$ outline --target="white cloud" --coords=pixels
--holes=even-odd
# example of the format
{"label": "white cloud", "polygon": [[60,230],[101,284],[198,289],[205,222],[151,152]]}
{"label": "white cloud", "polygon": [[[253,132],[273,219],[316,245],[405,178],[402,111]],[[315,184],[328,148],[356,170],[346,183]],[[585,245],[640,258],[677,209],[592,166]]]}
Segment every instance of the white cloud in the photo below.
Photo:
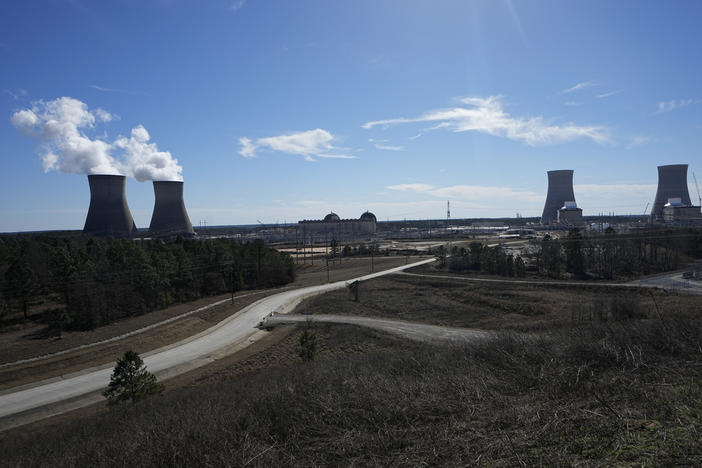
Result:
{"label": "white cloud", "polygon": [[246,1],[247,0],[236,0],[238,1],[234,1],[230,6],[230,10],[235,12],[242,8],[245,5]]}
{"label": "white cloud", "polygon": [[240,155],[247,158],[251,158],[255,157],[256,145],[252,143],[251,139],[244,137],[239,138],[239,143],[241,144],[241,148],[239,152]]}
{"label": "white cloud", "polygon": [[570,141],[581,138],[588,138],[598,143],[604,143],[609,140],[608,133],[604,127],[596,126],[579,126],[572,123],[567,123],[563,125],[551,125],[541,117],[513,117],[504,111],[501,100],[501,96],[492,96],[488,98],[465,98],[460,101],[468,107],[457,107],[430,111],[419,117],[413,118],[398,118],[368,122],[362,125],[366,130],[376,126],[384,126],[420,122],[438,122],[432,129],[446,128],[455,132],[475,131],[518,141],[522,141],[533,146],[555,144]]}
{"label": "white cloud", "polygon": [[110,93],[117,93],[134,95],[143,96],[149,96],[149,94],[145,92],[141,91],[133,91],[121,89],[111,88],[101,86],[93,84],[92,83],[89,87],[96,90],[103,92]]}
{"label": "white cloud", "polygon": [[126,174],[141,182],[149,180],[164,181],[182,181],[182,168],[169,152],[159,150],[156,143],[150,142],[150,136],[148,132],[141,124],[132,129],[130,138],[122,137],[114,141],[113,147],[123,150],[123,169]]}
{"label": "white cloud", "polygon": [[634,148],[648,143],[652,141],[653,140],[649,137],[645,136],[635,136],[631,141],[626,147],[627,150],[630,150]]}
{"label": "white cloud", "polygon": [[567,101],[563,104],[570,107],[581,106],[583,103],[579,101]]}
{"label": "white cloud", "polygon": [[435,188],[433,185],[426,184],[422,184],[416,183],[418,184],[400,184],[396,185],[386,186],[387,189],[406,192],[408,191],[417,192],[427,192]]}
{"label": "white cloud", "polygon": [[575,85],[559,92],[559,94],[566,94],[596,86],[596,83],[591,81],[586,81],[584,82],[578,83]]}
{"label": "white cloud", "polygon": [[[15,112],[10,119],[12,124],[26,135],[37,138],[41,143],[41,153],[42,165],[45,171],[55,170],[66,173],[93,174],[125,174],[140,180],[181,180],[180,174],[182,170],[170,153],[158,151],[155,143],[149,143],[149,135],[145,128],[140,125],[133,129],[131,138],[118,138],[113,144],[96,137],[92,139],[88,134],[95,126],[96,122],[108,122],[114,119],[114,115],[103,109],[89,110],[87,105],[81,101],[70,97],[62,97],[48,102],[40,101],[34,103],[30,109],[25,109]],[[121,152],[121,157],[115,156],[115,152]]]}
{"label": "white cloud", "polygon": [[613,96],[620,93],[622,91],[611,91],[613,92],[609,92],[597,95],[596,96],[597,99],[601,99]]}
{"label": "white cloud", "polygon": [[373,145],[378,149],[389,151],[402,151],[405,149],[404,146],[397,146],[378,144]]}
{"label": "white cloud", "polygon": [[496,186],[464,185],[458,185],[442,187],[437,187],[427,184],[418,183],[414,184],[403,184],[386,186],[387,189],[399,191],[422,193],[444,199],[455,199],[468,201],[485,200],[505,200],[538,201],[544,199],[543,195],[528,191],[522,191],[514,190],[510,187]]}
{"label": "white cloud", "polygon": [[413,136],[408,137],[408,139],[413,140],[420,138],[422,135],[422,133],[419,133]]}
{"label": "white cloud", "polygon": [[314,157],[325,158],[348,159],[355,159],[356,156],[338,153],[339,149],[332,144],[335,138],[330,132],[323,129],[318,129],[263,138],[259,138],[254,142],[245,136],[239,139],[241,146],[239,154],[245,157],[250,158],[255,157],[256,151],[260,148],[265,147],[271,150],[302,156],[308,161],[315,161]]}
{"label": "white cloud", "polygon": [[658,114],[665,113],[697,103],[699,101],[692,99],[680,99],[682,100],[677,100],[663,101],[658,103]]}

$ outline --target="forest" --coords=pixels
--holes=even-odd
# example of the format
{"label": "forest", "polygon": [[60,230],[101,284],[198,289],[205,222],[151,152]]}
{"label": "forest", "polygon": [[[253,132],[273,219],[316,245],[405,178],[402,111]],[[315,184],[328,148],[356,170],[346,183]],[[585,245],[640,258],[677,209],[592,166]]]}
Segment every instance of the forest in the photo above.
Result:
{"label": "forest", "polygon": [[547,234],[541,239],[533,241],[520,255],[513,255],[498,245],[491,247],[479,242],[471,242],[468,247],[452,247],[449,252],[440,249],[439,256],[450,271],[457,272],[473,271],[509,277],[520,277],[530,272],[543,277],[557,278],[598,279],[604,280],[623,279],[675,270],[682,267],[693,259],[702,258],[702,231],[698,229],[647,229],[618,234],[612,227],[601,233],[584,233],[578,229],[571,229],[566,235],[558,237]]}
{"label": "forest", "polygon": [[246,289],[272,287],[292,282],[295,277],[295,267],[291,256],[266,246],[261,240],[245,243],[223,238],[198,240],[178,238],[166,241],[39,235],[19,235],[0,237],[0,324],[27,319],[31,308],[43,308],[42,319],[59,332],[63,329],[90,330],[126,317],[209,296]]}

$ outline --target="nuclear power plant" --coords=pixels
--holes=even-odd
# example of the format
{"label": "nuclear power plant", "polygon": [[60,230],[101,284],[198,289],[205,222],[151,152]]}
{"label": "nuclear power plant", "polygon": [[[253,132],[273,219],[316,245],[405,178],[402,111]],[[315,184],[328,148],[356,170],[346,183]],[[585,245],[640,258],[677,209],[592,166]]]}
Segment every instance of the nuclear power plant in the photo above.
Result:
{"label": "nuclear power plant", "polygon": [[[575,198],[573,188],[573,170],[553,170],[547,172],[548,180],[548,187],[546,200],[540,221],[542,225],[547,225],[559,221],[559,210],[563,209],[567,211],[564,215],[566,216],[570,225],[576,221],[571,213],[575,210],[579,210],[575,203]],[[582,219],[582,209],[579,212]]]}
{"label": "nuclear power plant", "polygon": [[149,229],[149,237],[167,237],[178,236],[191,237],[195,235],[193,228],[185,207],[183,196],[183,187],[184,183],[181,181],[154,181],[153,183],[155,198],[154,208]]}
{"label": "nuclear power plant", "polygon": [[309,235],[321,235],[330,236],[336,240],[357,238],[360,236],[374,234],[376,231],[377,218],[373,213],[366,211],[357,219],[341,219],[337,214],[332,212],[328,214],[321,220],[302,220],[298,222],[298,226],[303,237]]}
{"label": "nuclear power plant", "polygon": [[687,177],[688,164],[677,164],[675,165],[668,165],[658,166],[658,183],[656,195],[650,214],[650,223],[659,223],[664,221],[664,210],[670,199],[673,200],[674,204],[679,206],[688,207],[692,206],[688,190]]}
{"label": "nuclear power plant", "polygon": [[89,175],[88,178],[91,196],[89,208],[83,231],[86,234],[96,236],[129,237],[135,234],[137,230],[126,201],[125,192],[125,176],[119,175]]}

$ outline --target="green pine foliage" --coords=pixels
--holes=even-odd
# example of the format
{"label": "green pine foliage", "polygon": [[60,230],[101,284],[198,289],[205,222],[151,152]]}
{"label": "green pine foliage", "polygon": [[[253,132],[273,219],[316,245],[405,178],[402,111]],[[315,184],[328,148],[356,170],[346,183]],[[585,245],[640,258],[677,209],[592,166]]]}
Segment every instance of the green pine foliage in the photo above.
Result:
{"label": "green pine foliage", "polygon": [[318,350],[317,347],[317,338],[316,334],[308,329],[305,329],[303,333],[300,336],[299,341],[300,347],[298,350],[298,354],[302,360],[306,362],[313,361],[316,359]]}
{"label": "green pine foliage", "polygon": [[[0,291],[9,309],[8,316],[14,313],[16,317],[22,317],[34,303],[49,302],[63,306],[69,316],[61,320],[65,329],[89,330],[129,316],[138,315],[174,304],[244,289],[274,287],[294,281],[295,266],[291,256],[266,246],[262,241],[243,243],[230,239],[176,239],[168,241],[102,238],[64,237],[44,235],[4,236],[0,251]],[[55,319],[47,315],[44,319],[48,322]]]}
{"label": "green pine foliage", "polygon": [[161,394],[164,389],[163,385],[157,382],[156,377],[148,371],[138,353],[130,350],[126,352],[122,358],[118,360],[112,374],[108,388],[103,392],[103,396],[108,400],[108,405],[112,406],[123,403],[129,402],[134,403],[147,397],[153,395]]}

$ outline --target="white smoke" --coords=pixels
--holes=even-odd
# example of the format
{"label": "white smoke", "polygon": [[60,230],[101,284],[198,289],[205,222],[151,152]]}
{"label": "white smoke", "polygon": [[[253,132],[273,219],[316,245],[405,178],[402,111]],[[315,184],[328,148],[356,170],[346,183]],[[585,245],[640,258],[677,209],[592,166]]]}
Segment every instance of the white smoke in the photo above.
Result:
{"label": "white smoke", "polygon": [[25,135],[39,139],[41,146],[40,155],[45,172],[53,170],[66,173],[91,174],[123,174],[134,178],[139,181],[154,180],[182,180],[182,168],[169,152],[159,151],[155,143],[149,142],[150,136],[143,126],[139,125],[132,130],[130,138],[120,137],[111,143],[97,137],[92,138],[86,133],[94,128],[96,122],[108,122],[115,119],[114,115],[103,109],[89,110],[87,105],[81,101],[70,97],[61,97],[49,102],[39,101],[34,103],[30,109],[25,109],[15,112],[10,119],[12,124]]}

